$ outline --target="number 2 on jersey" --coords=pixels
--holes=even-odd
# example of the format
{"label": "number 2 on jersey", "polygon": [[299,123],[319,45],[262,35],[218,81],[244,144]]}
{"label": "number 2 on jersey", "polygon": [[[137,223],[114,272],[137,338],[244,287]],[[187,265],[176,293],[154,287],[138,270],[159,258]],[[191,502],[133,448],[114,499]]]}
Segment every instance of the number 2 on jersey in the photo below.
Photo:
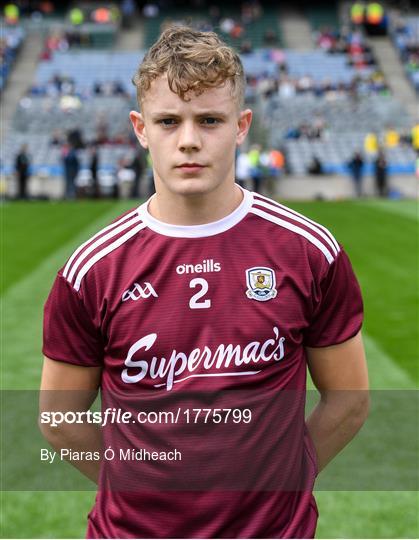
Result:
{"label": "number 2 on jersey", "polygon": [[208,283],[205,279],[201,278],[195,278],[190,281],[189,286],[190,288],[201,287],[199,291],[192,296],[189,302],[189,307],[192,309],[203,309],[211,307],[211,300],[209,299],[204,300],[200,300],[208,291]]}

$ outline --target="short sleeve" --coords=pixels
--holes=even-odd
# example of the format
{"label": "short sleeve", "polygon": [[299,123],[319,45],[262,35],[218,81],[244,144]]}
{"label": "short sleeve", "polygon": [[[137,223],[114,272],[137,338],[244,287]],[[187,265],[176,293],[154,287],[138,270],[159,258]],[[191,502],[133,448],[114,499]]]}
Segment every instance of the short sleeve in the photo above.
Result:
{"label": "short sleeve", "polygon": [[329,267],[326,275],[317,288],[318,292],[310,323],[305,333],[304,345],[311,347],[324,347],[342,343],[357,334],[362,326],[363,316],[363,302],[360,288],[348,257],[342,249],[335,260]]}
{"label": "short sleeve", "polygon": [[82,299],[65,278],[58,273],[44,308],[43,341],[43,354],[49,358],[74,364],[89,367],[101,366],[103,358],[103,346],[100,331],[93,323],[87,312]]}

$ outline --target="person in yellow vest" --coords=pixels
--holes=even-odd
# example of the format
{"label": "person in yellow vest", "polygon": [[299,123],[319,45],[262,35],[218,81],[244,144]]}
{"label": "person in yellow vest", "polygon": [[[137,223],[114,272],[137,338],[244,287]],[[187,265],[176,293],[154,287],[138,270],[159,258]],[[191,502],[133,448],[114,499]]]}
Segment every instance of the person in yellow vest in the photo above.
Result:
{"label": "person in yellow vest", "polygon": [[7,4],[4,8],[4,15],[5,21],[7,25],[16,25],[19,23],[20,13],[19,7],[15,4],[9,3],[11,4]]}
{"label": "person in yellow vest", "polygon": [[84,21],[84,16],[83,12],[80,8],[76,7],[75,7],[70,10],[70,11],[69,15],[70,21],[73,26],[80,26]]}
{"label": "person in yellow vest", "polygon": [[351,7],[350,13],[351,15],[351,20],[353,24],[358,25],[363,24],[364,20],[365,12],[365,5],[359,2],[355,2]]}
{"label": "person in yellow vest", "polygon": [[411,131],[411,140],[413,149],[417,152],[419,152],[419,122],[413,126],[413,127]]}
{"label": "person in yellow vest", "polygon": [[393,148],[399,145],[400,140],[400,136],[398,132],[392,127],[388,127],[390,128],[387,128],[384,134],[384,142],[385,146],[389,148]]}
{"label": "person in yellow vest", "polygon": [[381,25],[384,15],[384,10],[381,4],[377,2],[372,2],[367,5],[366,12],[366,20],[367,24],[374,25]]}
{"label": "person in yellow vest", "polygon": [[378,2],[370,2],[367,6],[366,11],[365,20],[364,24],[367,34],[372,36],[377,35],[386,35],[387,33],[388,19],[384,8],[382,4]]}
{"label": "person in yellow vest", "polygon": [[376,133],[372,132],[370,132],[365,136],[364,143],[364,149],[367,155],[375,155],[378,151],[378,138]]}

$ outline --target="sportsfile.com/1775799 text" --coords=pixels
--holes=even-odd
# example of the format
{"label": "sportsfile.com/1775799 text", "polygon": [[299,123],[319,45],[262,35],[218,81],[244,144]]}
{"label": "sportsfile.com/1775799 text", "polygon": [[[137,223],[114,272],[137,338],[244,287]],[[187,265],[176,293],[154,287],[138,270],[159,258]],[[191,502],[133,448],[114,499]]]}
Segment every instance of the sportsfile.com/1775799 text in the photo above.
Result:
{"label": "sportsfile.com/1775799 text", "polygon": [[119,408],[112,408],[110,407],[102,411],[42,411],[40,419],[41,424],[46,424],[52,427],[56,427],[63,424],[82,424],[86,423],[97,424],[103,427],[110,424],[128,424],[132,423],[147,424],[195,424],[202,423],[225,424],[229,423],[238,424],[242,423],[249,424],[252,420],[252,411],[248,408],[179,408],[169,411],[141,411],[133,413],[129,411],[124,411]]}

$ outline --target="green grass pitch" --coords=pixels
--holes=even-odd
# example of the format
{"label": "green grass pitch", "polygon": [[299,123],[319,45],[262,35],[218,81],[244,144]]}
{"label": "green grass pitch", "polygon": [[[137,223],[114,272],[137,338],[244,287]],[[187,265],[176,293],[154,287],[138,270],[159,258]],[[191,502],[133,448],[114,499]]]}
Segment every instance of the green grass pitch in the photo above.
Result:
{"label": "green grass pitch", "polygon": [[[419,380],[418,363],[418,219],[417,201],[369,201],[288,203],[292,207],[328,227],[348,252],[363,290],[366,317],[364,331],[372,387],[376,389],[417,389]],[[37,389],[40,381],[41,355],[42,308],[56,272],[63,264],[74,248],[121,213],[136,205],[133,201],[115,202],[108,201],[73,203],[3,203],[0,209],[2,256],[0,283],[1,303],[1,389]],[[418,491],[340,491],[336,492],[320,491],[316,493],[320,514],[317,536],[324,538],[413,538],[419,536],[418,509]],[[94,492],[1,492],[1,537],[9,538],[84,538],[86,517],[94,501]]]}

